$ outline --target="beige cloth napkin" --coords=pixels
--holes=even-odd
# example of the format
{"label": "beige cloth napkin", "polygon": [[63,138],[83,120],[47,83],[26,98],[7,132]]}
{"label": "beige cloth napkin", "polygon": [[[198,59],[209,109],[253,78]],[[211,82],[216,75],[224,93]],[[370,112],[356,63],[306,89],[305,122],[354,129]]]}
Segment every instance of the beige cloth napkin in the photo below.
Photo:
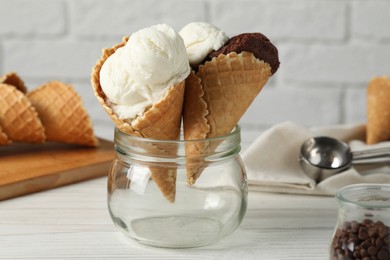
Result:
{"label": "beige cloth napkin", "polygon": [[242,156],[247,172],[249,190],[285,193],[310,194],[323,195],[334,195],[340,188],[350,184],[361,183],[390,183],[390,162],[379,163],[372,165],[355,165],[351,168],[341,173],[326,179],[320,183],[316,184],[314,180],[306,176],[301,169],[298,161],[301,145],[304,141],[313,136],[328,136],[336,138],[348,143],[353,151],[379,147],[390,147],[390,142],[383,142],[376,145],[365,145],[364,141],[365,133],[365,125],[353,126],[341,126],[321,127],[308,129],[304,127],[291,122],[284,122],[269,129],[258,137],[256,141],[243,152]]}

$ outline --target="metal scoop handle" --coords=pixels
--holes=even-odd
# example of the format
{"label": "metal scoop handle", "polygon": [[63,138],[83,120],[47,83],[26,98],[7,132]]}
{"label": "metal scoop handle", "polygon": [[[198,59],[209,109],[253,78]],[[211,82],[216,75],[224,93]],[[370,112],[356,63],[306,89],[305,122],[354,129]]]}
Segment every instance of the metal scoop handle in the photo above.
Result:
{"label": "metal scoop handle", "polygon": [[386,147],[387,148],[379,148],[371,149],[360,151],[353,151],[352,153],[352,157],[354,162],[358,162],[362,160],[363,160],[366,162],[364,163],[369,162],[370,159],[390,159],[390,148]]}

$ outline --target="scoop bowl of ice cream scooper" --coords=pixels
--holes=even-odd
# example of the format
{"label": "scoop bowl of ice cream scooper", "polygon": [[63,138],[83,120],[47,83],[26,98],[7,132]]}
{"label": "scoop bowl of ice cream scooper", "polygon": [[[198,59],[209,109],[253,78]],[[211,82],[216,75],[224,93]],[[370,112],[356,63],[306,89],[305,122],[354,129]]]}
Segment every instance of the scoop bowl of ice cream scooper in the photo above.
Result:
{"label": "scoop bowl of ice cream scooper", "polygon": [[378,161],[378,159],[390,159],[390,148],[378,148],[361,151],[352,152],[350,148],[346,143],[330,137],[321,136],[319,137],[312,137],[304,142],[301,147],[299,161],[302,169],[306,175],[318,182],[350,168],[352,164],[363,163],[373,163]]}

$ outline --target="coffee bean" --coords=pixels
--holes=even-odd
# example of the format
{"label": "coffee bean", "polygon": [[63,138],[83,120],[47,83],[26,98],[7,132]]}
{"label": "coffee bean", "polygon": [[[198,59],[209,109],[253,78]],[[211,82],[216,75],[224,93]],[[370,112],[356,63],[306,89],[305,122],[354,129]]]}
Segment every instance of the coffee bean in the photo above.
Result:
{"label": "coffee bean", "polygon": [[362,226],[359,230],[359,236],[358,236],[360,240],[366,240],[368,237],[368,235],[365,228],[363,227]]}
{"label": "coffee bean", "polygon": [[382,239],[378,237],[375,242],[376,249],[377,248],[381,248],[383,243],[383,240]]}
{"label": "coffee bean", "polygon": [[388,233],[389,235],[389,231],[388,227],[384,226],[380,226],[379,228],[378,235],[382,238],[386,236]]}
{"label": "coffee bean", "polygon": [[353,221],[343,223],[340,228],[336,229],[331,246],[331,259],[367,259],[390,260],[390,227],[385,225],[383,222],[379,221],[375,222],[370,219],[366,219],[361,222]]}
{"label": "coffee bean", "polygon": [[369,254],[367,252],[363,247],[360,251],[360,255],[363,257],[367,256]]}
{"label": "coffee bean", "polygon": [[368,235],[368,236],[372,237],[376,237],[378,235],[378,231],[377,231],[376,227],[370,227],[370,229],[369,227],[367,231]]}
{"label": "coffee bean", "polygon": [[372,223],[374,222],[370,219],[364,219],[362,223],[363,225],[368,226]]}
{"label": "coffee bean", "polygon": [[361,245],[364,249],[368,249],[371,245],[371,242],[368,238],[367,240],[363,240],[363,243],[362,241]]}
{"label": "coffee bean", "polygon": [[360,228],[360,224],[356,221],[352,221],[351,224],[351,231],[355,233]]}
{"label": "coffee bean", "polygon": [[343,223],[343,227],[341,228],[346,229],[352,228],[351,227],[351,222],[347,221]]}
{"label": "coffee bean", "polygon": [[382,249],[378,252],[377,256],[379,260],[386,260],[390,259],[390,257],[389,252],[384,249]]}
{"label": "coffee bean", "polygon": [[377,249],[375,246],[370,246],[372,247],[369,247],[367,251],[369,255],[374,256],[375,256],[378,250]]}

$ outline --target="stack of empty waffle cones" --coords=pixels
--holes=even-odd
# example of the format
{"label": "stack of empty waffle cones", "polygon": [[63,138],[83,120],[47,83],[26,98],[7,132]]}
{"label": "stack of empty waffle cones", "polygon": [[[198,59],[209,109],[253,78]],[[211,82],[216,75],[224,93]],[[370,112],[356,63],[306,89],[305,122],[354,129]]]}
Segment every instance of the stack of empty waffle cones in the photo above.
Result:
{"label": "stack of empty waffle cones", "polygon": [[373,144],[384,141],[390,140],[390,78],[385,76],[381,77],[376,77],[372,79],[368,86],[367,91],[367,115],[366,144]]}
{"label": "stack of empty waffle cones", "polygon": [[0,78],[0,144],[5,145],[13,142],[42,143],[46,141],[52,141],[75,144],[90,146],[98,146],[98,140],[94,137],[92,123],[82,103],[81,99],[72,87],[57,81],[50,82],[33,90],[29,93],[22,79],[15,73],[9,73]]}

